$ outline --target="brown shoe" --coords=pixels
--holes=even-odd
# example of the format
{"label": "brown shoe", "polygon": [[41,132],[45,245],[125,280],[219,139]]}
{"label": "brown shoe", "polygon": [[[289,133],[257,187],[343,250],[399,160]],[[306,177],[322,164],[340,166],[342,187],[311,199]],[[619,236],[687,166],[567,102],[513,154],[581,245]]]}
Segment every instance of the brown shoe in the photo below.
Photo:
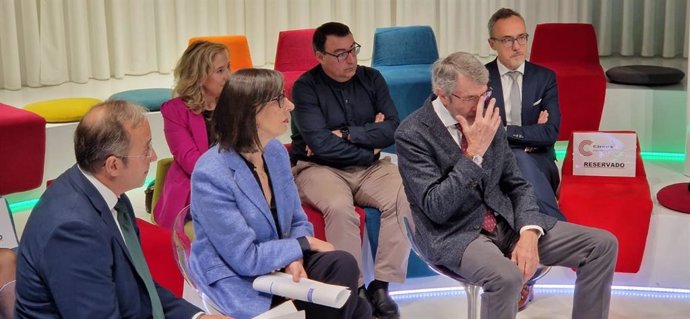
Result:
{"label": "brown shoe", "polygon": [[524,284],[520,294],[520,298],[518,302],[518,311],[521,311],[525,309],[530,301],[532,301],[534,297],[533,286],[533,284],[527,283],[525,284]]}

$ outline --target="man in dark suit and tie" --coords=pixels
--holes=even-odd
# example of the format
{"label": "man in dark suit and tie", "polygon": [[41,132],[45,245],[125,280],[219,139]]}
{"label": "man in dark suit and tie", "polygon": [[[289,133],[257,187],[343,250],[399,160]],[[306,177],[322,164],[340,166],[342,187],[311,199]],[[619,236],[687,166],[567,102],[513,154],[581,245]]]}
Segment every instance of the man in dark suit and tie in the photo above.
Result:
{"label": "man in dark suit and tie", "polygon": [[497,58],[485,66],[489,72],[489,81],[493,91],[511,149],[515,155],[517,163],[524,178],[533,186],[539,207],[541,212],[557,218],[562,221],[566,220],[558,206],[555,195],[560,181],[559,172],[557,167],[554,146],[559,132],[560,116],[556,76],[554,72],[546,68],[525,61],[528,38],[522,16],[511,9],[502,8],[495,12],[490,19],[488,25],[490,35],[488,42],[492,49],[496,51]]}
{"label": "man in dark suit and tie", "polygon": [[498,129],[501,120],[493,98],[484,108],[491,91],[488,86],[488,71],[473,55],[458,52],[436,62],[432,69],[432,83],[434,92],[423,106],[407,118],[399,127],[395,135],[399,167],[416,226],[415,238],[421,251],[430,262],[444,266],[471,282],[482,286],[481,318],[515,318],[518,309],[517,300],[523,284],[533,275],[539,263],[549,266],[556,265],[577,269],[572,318],[587,319],[608,318],[611,286],[617,253],[617,240],[609,232],[568,223],[539,212],[532,186],[521,176],[503,129]]}
{"label": "man in dark suit and tie", "polygon": [[151,162],[157,159],[151,144],[150,127],[141,107],[122,101],[109,101],[92,108],[78,125],[74,137],[77,163],[56,179],[43,195],[29,217],[20,243],[17,261],[16,299],[15,318],[174,318],[187,319],[228,317],[205,315],[197,308],[185,301],[177,298],[169,291],[153,282],[142,253],[131,203],[124,193],[143,184]]}

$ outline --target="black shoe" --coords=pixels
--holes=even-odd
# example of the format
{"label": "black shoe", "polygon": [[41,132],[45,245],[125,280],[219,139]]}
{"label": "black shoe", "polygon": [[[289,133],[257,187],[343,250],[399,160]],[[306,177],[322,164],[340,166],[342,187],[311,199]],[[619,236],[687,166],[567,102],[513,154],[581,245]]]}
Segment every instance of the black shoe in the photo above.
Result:
{"label": "black shoe", "polygon": [[366,292],[366,290],[363,286],[358,289],[358,294],[359,298],[363,299],[367,304],[372,311],[372,314],[374,308]]}
{"label": "black shoe", "polygon": [[399,319],[400,315],[399,310],[397,305],[390,296],[387,289],[380,288],[373,290],[367,289],[366,294],[372,306],[373,313],[377,318],[382,319]]}

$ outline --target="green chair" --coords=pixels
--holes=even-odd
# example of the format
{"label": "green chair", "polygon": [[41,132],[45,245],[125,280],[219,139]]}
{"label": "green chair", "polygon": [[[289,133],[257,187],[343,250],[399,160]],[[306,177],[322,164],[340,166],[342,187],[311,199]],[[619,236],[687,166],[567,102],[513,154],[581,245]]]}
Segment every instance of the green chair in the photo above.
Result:
{"label": "green chair", "polygon": [[[167,172],[173,161],[173,157],[169,157],[158,160],[157,164],[155,181],[154,188],[151,205],[152,211],[155,206],[162,192]],[[152,223],[156,224],[154,216],[155,216],[152,212],[151,217]]]}

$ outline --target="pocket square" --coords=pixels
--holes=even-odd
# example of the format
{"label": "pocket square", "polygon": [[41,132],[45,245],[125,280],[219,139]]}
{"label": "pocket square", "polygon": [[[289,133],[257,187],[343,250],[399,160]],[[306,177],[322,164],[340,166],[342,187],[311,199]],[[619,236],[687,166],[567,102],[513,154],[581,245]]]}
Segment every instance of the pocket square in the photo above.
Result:
{"label": "pocket square", "polygon": [[532,104],[534,105],[532,106],[537,106],[541,103],[542,99],[540,99]]}

